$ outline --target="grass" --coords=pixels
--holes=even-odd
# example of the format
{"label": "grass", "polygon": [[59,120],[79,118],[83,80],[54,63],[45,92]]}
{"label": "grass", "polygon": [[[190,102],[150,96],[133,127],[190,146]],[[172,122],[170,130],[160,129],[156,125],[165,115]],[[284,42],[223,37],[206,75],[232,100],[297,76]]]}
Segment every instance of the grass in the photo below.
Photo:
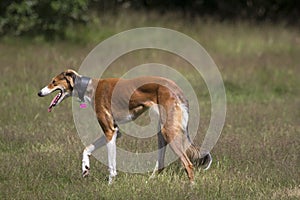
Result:
{"label": "grass", "polygon": [[[291,27],[273,24],[262,24],[258,25],[242,22],[233,24],[226,22],[220,23],[198,19],[193,21],[183,20],[171,14],[161,17],[155,14],[130,13],[125,19],[123,12],[117,16],[109,16],[96,19],[94,25],[90,25],[88,30],[82,27],[78,28],[79,35],[72,33],[69,41],[47,42],[40,38],[31,39],[6,37],[1,39],[0,45],[1,57],[0,106],[1,110],[0,121],[0,199],[186,199],[300,199],[300,175],[299,164],[300,140],[299,136],[300,130],[299,122],[300,116],[299,68],[300,40],[299,31]],[[116,181],[111,187],[107,185],[107,168],[95,159],[91,157],[92,167],[91,176],[86,179],[81,179],[81,154],[84,147],[77,135],[72,116],[70,99],[65,101],[50,113],[46,110],[51,98],[38,98],[37,91],[48,82],[51,77],[71,65],[77,68],[91,49],[100,41],[114,33],[138,26],[161,26],[178,30],[189,35],[201,43],[216,62],[224,79],[228,101],[226,123],[220,139],[212,152],[214,159],[211,169],[207,171],[196,170],[196,184],[190,188],[184,171],[178,163],[173,163],[163,173],[153,180],[148,180],[149,174],[129,174],[120,172]],[[199,92],[202,119],[199,131],[200,136],[207,129],[210,117],[210,103],[208,93],[203,81],[196,77],[188,64],[181,60],[171,59],[170,55],[153,52],[150,58],[178,68]],[[133,58],[140,53],[136,52],[126,56],[113,63],[107,76],[119,76],[125,70],[124,66],[134,66],[141,60]],[[130,142],[126,136],[117,142],[121,146]],[[201,138],[196,138],[196,143],[201,143]]]}

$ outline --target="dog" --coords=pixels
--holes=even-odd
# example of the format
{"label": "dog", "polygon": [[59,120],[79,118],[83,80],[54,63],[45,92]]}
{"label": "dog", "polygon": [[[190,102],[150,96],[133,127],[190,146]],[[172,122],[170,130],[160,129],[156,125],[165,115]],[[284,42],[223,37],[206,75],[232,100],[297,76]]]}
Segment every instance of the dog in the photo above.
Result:
{"label": "dog", "polygon": [[200,153],[200,148],[191,142],[188,132],[188,118],[189,108],[188,101],[185,97],[182,90],[171,80],[161,77],[148,76],[131,79],[121,79],[117,78],[97,79],[82,76],[72,69],[68,69],[54,77],[48,85],[43,88],[38,92],[38,96],[44,97],[58,90],[58,93],[51,102],[48,108],[49,113],[56,106],[69,96],[78,97],[81,102],[88,102],[94,110],[98,121],[105,135],[97,139],[91,144],[84,149],[82,157],[82,173],[83,177],[88,176],[90,171],[90,164],[89,157],[93,151],[105,145],[107,146],[108,153],[109,185],[117,174],[116,161],[116,141],[119,131],[118,124],[125,123],[134,120],[144,112],[153,106],[158,105],[156,110],[159,115],[158,148],[158,158],[151,177],[161,172],[164,168],[165,147],[168,143],[171,148],[178,156],[185,169],[190,182],[194,183],[194,166],[202,166],[205,170],[209,168],[212,162],[212,158],[210,152]]}

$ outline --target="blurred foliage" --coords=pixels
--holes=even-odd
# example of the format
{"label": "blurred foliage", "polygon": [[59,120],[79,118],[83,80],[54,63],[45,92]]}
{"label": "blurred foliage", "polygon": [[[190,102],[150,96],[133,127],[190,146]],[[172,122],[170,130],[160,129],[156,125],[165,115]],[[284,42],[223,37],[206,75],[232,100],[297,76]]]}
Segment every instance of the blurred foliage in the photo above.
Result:
{"label": "blurred foliage", "polygon": [[300,17],[300,1],[294,0],[228,0],[226,1],[214,0],[122,0],[33,0],[2,0],[0,3],[0,35],[10,34],[19,35],[25,34],[32,35],[44,35],[51,38],[55,36],[64,37],[66,33],[66,27],[80,22],[84,24],[88,22],[92,11],[99,14],[112,13],[117,13],[121,9],[125,9],[143,11],[153,10],[162,15],[168,12],[178,12],[183,14],[182,16],[192,19],[196,16],[213,18],[221,21],[238,19],[254,21],[269,21],[273,22],[280,21],[284,21],[289,23],[298,24]]}
{"label": "blurred foliage", "polygon": [[65,27],[77,22],[85,22],[88,18],[87,14],[88,6],[88,0],[66,0],[62,1],[58,0],[2,0],[0,4],[0,31],[1,35],[11,33],[15,35],[28,34],[34,34],[32,35],[40,34],[45,35],[50,38],[57,36],[64,37],[64,29]]}

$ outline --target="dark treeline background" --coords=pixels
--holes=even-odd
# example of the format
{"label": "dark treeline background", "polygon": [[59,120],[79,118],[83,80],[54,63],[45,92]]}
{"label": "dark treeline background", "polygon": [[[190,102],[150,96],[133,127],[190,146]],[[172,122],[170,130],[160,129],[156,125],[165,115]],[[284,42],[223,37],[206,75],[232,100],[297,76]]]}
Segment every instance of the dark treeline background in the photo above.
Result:
{"label": "dark treeline background", "polygon": [[298,25],[300,21],[300,1],[294,0],[202,0],[63,0],[0,0],[0,34],[5,35],[10,34],[17,35],[28,34],[26,35],[43,34],[53,35],[54,34],[63,36],[63,29],[70,24],[81,23],[89,23],[91,11],[101,14],[109,13],[112,14],[117,14],[121,9],[141,11],[157,11],[157,13],[163,15],[169,12],[178,12],[184,17],[191,19],[198,17],[212,18],[216,20],[224,21],[229,20],[247,20],[257,22],[283,22],[289,24]]}
{"label": "dark treeline background", "polygon": [[296,0],[119,0],[115,1],[105,0],[95,0],[90,3],[104,11],[108,9],[115,9],[121,6],[125,7],[129,7],[136,10],[144,9],[145,10],[157,10],[162,14],[166,12],[174,10],[179,11],[190,17],[203,16],[213,17],[221,20],[224,19],[248,19],[260,21],[268,20],[272,21],[281,20],[286,20],[292,22],[299,22],[300,12],[300,2]]}

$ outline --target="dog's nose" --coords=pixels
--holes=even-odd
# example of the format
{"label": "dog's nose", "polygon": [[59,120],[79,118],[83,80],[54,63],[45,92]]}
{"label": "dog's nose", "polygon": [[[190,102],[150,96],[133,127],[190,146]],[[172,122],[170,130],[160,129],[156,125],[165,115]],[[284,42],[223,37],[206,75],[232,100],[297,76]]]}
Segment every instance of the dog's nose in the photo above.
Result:
{"label": "dog's nose", "polygon": [[39,91],[38,94],[38,96],[42,97],[43,96],[41,91]]}

